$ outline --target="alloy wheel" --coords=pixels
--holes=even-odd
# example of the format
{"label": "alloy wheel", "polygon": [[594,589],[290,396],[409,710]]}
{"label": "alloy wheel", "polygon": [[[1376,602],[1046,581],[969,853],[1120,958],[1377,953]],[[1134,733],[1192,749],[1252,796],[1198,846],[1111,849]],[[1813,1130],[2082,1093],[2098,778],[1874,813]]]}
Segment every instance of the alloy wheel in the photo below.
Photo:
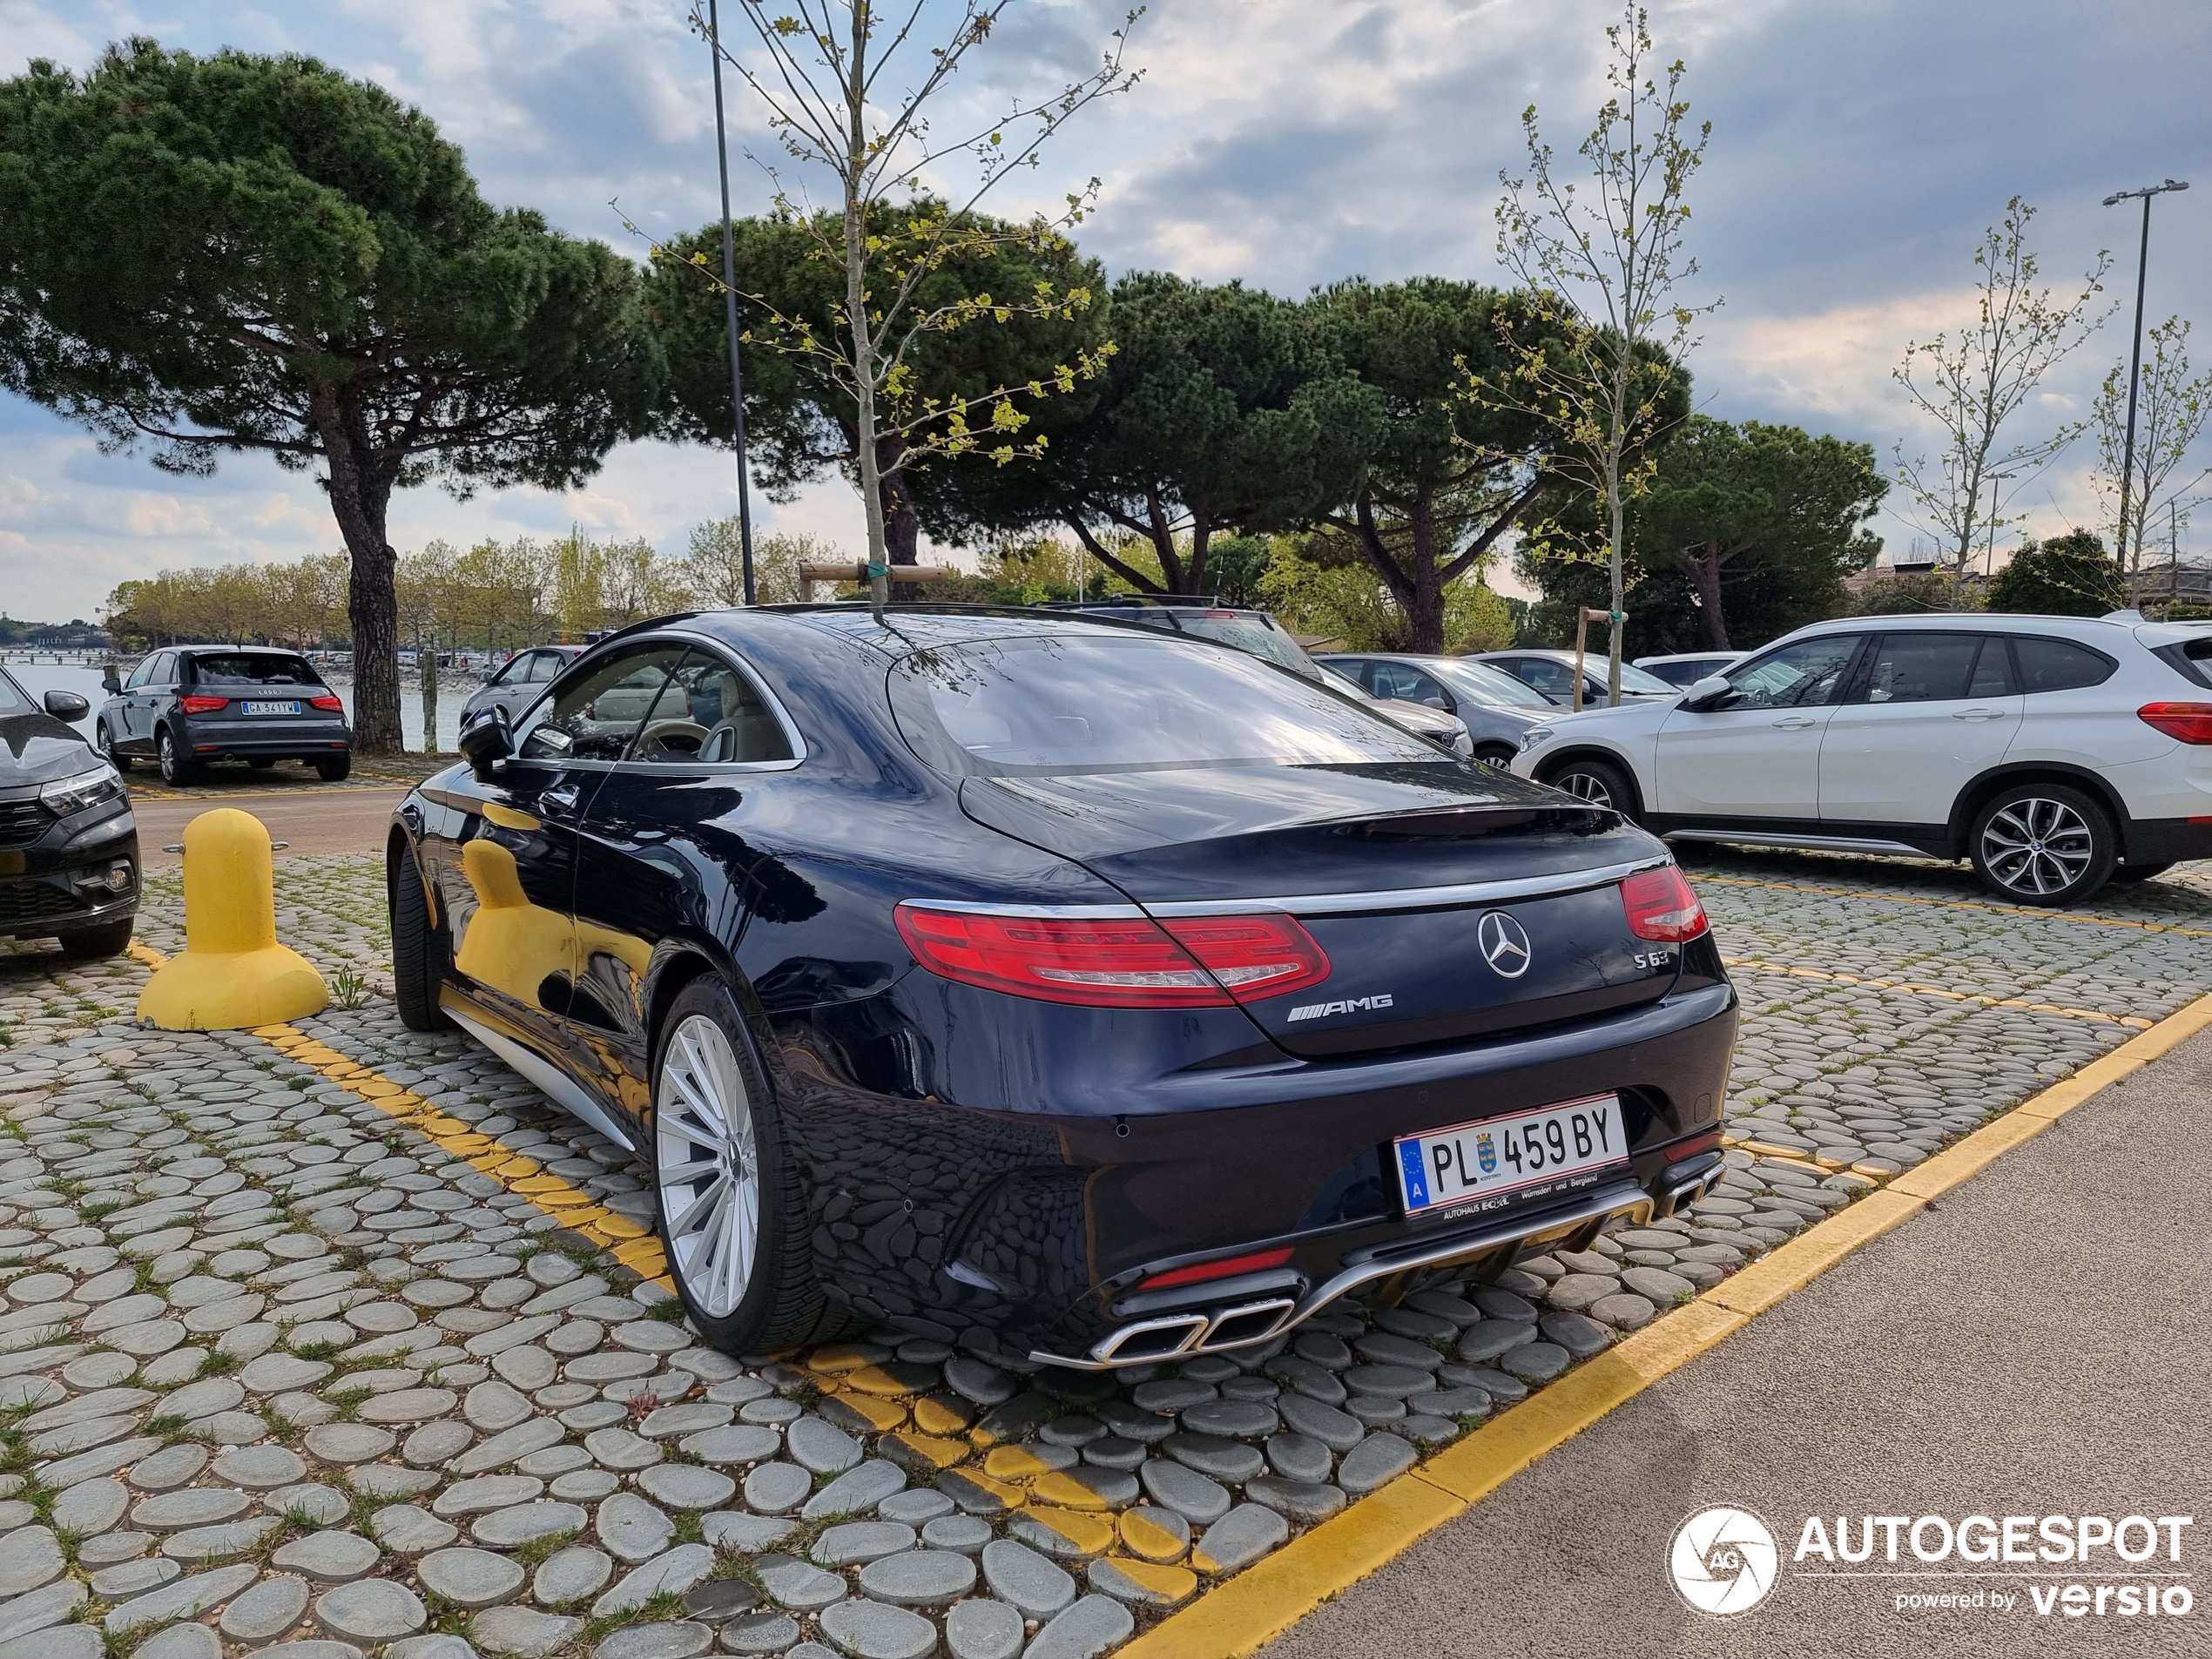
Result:
{"label": "alloy wheel", "polygon": [[1980,850],[1985,868],[1999,885],[2015,893],[2044,896],[2057,894],[2078,881],[2089,867],[2095,853],[2094,832],[2080,813],[2064,801],[2031,796],[2009,803],[1993,815],[1983,828]]}
{"label": "alloy wheel", "polygon": [[1595,806],[1611,808],[1615,805],[1610,790],[1603,779],[1588,772],[1571,770],[1553,779],[1553,786]]}
{"label": "alloy wheel", "polygon": [[663,1057],[656,1113],[657,1166],[671,1266],[701,1311],[712,1318],[728,1318],[744,1298],[759,1255],[761,1198],[757,1143],[748,1091],[728,1035],[716,1021],[702,1013],[687,1016],[671,1033]]}

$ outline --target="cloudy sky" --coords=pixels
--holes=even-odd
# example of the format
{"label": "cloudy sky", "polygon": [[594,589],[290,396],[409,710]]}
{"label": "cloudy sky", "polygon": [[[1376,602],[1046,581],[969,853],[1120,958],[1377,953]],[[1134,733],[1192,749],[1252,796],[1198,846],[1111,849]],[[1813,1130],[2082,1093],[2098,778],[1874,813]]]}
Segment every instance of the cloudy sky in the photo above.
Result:
{"label": "cloudy sky", "polygon": [[[2212,169],[2206,166],[2202,78],[2212,57],[2212,7],[2178,0],[1652,0],[1661,51],[1688,60],[1687,95],[1714,135],[1692,197],[1699,298],[1724,298],[1692,361],[1700,405],[1717,416],[1790,421],[1875,443],[1928,448],[1888,376],[1907,341],[1969,315],[1972,248],[2014,192],[2040,207],[2034,240],[2050,279],[2076,280],[2103,247],[2119,254],[2109,292],[2132,299],[2137,220],[2100,198],[2170,175],[2199,185],[2157,206],[2148,308],[2212,322]],[[1501,281],[1494,246],[1499,170],[1520,158],[1519,111],[1534,101],[1558,148],[1572,149],[1597,102],[1607,0],[1153,0],[1130,48],[1147,76],[1137,91],[1087,113],[999,210],[1049,205],[1095,174],[1103,198],[1080,240],[1114,272],[1156,266],[1297,294],[1338,276],[1430,273]],[[206,0],[0,0],[0,75],[40,56],[84,66],[108,40],[144,33],[173,47],[309,52],[418,103],[465,151],[489,199],[537,206],[564,229],[636,252],[610,200],[651,231],[689,229],[714,215],[712,115],[705,49],[685,27],[685,0],[327,0],[260,6]],[[166,565],[293,557],[339,544],[313,482],[239,457],[208,481],[172,479],[0,394],[0,606],[16,617],[89,616],[115,582]],[[587,489],[563,496],[513,489],[458,504],[428,489],[395,502],[396,544],[585,529],[680,548],[691,523],[735,507],[727,456],[707,449],[646,443],[617,450]],[[1123,0],[1026,0],[966,75],[960,95],[979,109],[1085,71],[1126,7]],[[2125,311],[2055,378],[2019,435],[2083,417],[2098,379],[2127,348]],[[2095,519],[2085,440],[2020,500],[2038,533]],[[858,503],[833,481],[764,521],[860,543]],[[733,160],[738,212],[759,211],[766,186],[741,154]],[[761,144],[760,112],[738,98],[734,144]],[[1915,529],[1893,513],[1878,527],[1901,553]]]}

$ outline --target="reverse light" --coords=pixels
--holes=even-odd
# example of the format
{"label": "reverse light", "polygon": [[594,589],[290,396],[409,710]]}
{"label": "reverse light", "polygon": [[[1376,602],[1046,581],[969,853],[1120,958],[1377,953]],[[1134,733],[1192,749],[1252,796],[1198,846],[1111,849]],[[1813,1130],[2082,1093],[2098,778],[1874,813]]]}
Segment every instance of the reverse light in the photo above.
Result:
{"label": "reverse light", "polygon": [[1676,865],[1672,863],[1632,874],[1621,883],[1621,894],[1630,933],[1638,938],[1653,941],[1685,942],[1703,935],[1710,927],[1702,905]]}
{"label": "reverse light", "polygon": [[2154,702],[2140,708],[2137,716],[2147,724],[2186,745],[2212,745],[2212,704],[2188,702]]}
{"label": "reverse light", "polygon": [[1148,1291],[1226,1278],[1286,1264],[1292,1253],[1291,1246],[1285,1246],[1193,1264],[1146,1276],[1142,1286]]}
{"label": "reverse light", "polygon": [[309,706],[314,710],[327,711],[340,711],[343,709],[341,698],[334,694],[324,693],[308,698]]}
{"label": "reverse light", "polygon": [[1091,920],[1060,916],[970,913],[903,901],[894,912],[900,934],[921,966],[943,978],[1033,999],[1084,1006],[1157,1008],[1225,1006],[1299,989],[1327,977],[1331,966],[1318,942],[1293,918],[1278,915],[1205,918]]}
{"label": "reverse light", "polygon": [[179,708],[186,714],[203,714],[219,711],[226,706],[229,701],[227,698],[202,694],[187,694],[179,698]]}

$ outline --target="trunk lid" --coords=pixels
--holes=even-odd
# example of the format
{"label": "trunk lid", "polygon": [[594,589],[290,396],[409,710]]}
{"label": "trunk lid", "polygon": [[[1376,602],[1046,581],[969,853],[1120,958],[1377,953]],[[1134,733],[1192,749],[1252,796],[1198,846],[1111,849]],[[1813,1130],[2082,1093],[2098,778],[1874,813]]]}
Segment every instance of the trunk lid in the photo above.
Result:
{"label": "trunk lid", "polygon": [[1656,1000],[1672,986],[1680,951],[1631,934],[1617,887],[1621,868],[1663,858],[1663,848],[1644,833],[1523,779],[1444,763],[1356,765],[1238,765],[967,779],[961,785],[962,807],[978,822],[1083,864],[1161,919],[1271,907],[1294,915],[1328,954],[1331,974],[1320,985],[1244,1004],[1251,1016],[1285,1051],[1311,1057],[1450,1041],[1589,1016]]}

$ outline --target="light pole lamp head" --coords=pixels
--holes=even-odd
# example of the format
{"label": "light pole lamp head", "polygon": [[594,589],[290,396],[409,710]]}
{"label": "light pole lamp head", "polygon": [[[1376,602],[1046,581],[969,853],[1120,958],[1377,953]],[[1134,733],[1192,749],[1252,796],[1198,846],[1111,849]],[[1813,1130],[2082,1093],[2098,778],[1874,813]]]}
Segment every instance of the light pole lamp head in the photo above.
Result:
{"label": "light pole lamp head", "polygon": [[2184,191],[2189,188],[2188,183],[2168,178],[2161,184],[2133,190],[2116,192],[2103,199],[2102,205],[2109,206],[2128,199],[2148,198],[2159,193]]}

